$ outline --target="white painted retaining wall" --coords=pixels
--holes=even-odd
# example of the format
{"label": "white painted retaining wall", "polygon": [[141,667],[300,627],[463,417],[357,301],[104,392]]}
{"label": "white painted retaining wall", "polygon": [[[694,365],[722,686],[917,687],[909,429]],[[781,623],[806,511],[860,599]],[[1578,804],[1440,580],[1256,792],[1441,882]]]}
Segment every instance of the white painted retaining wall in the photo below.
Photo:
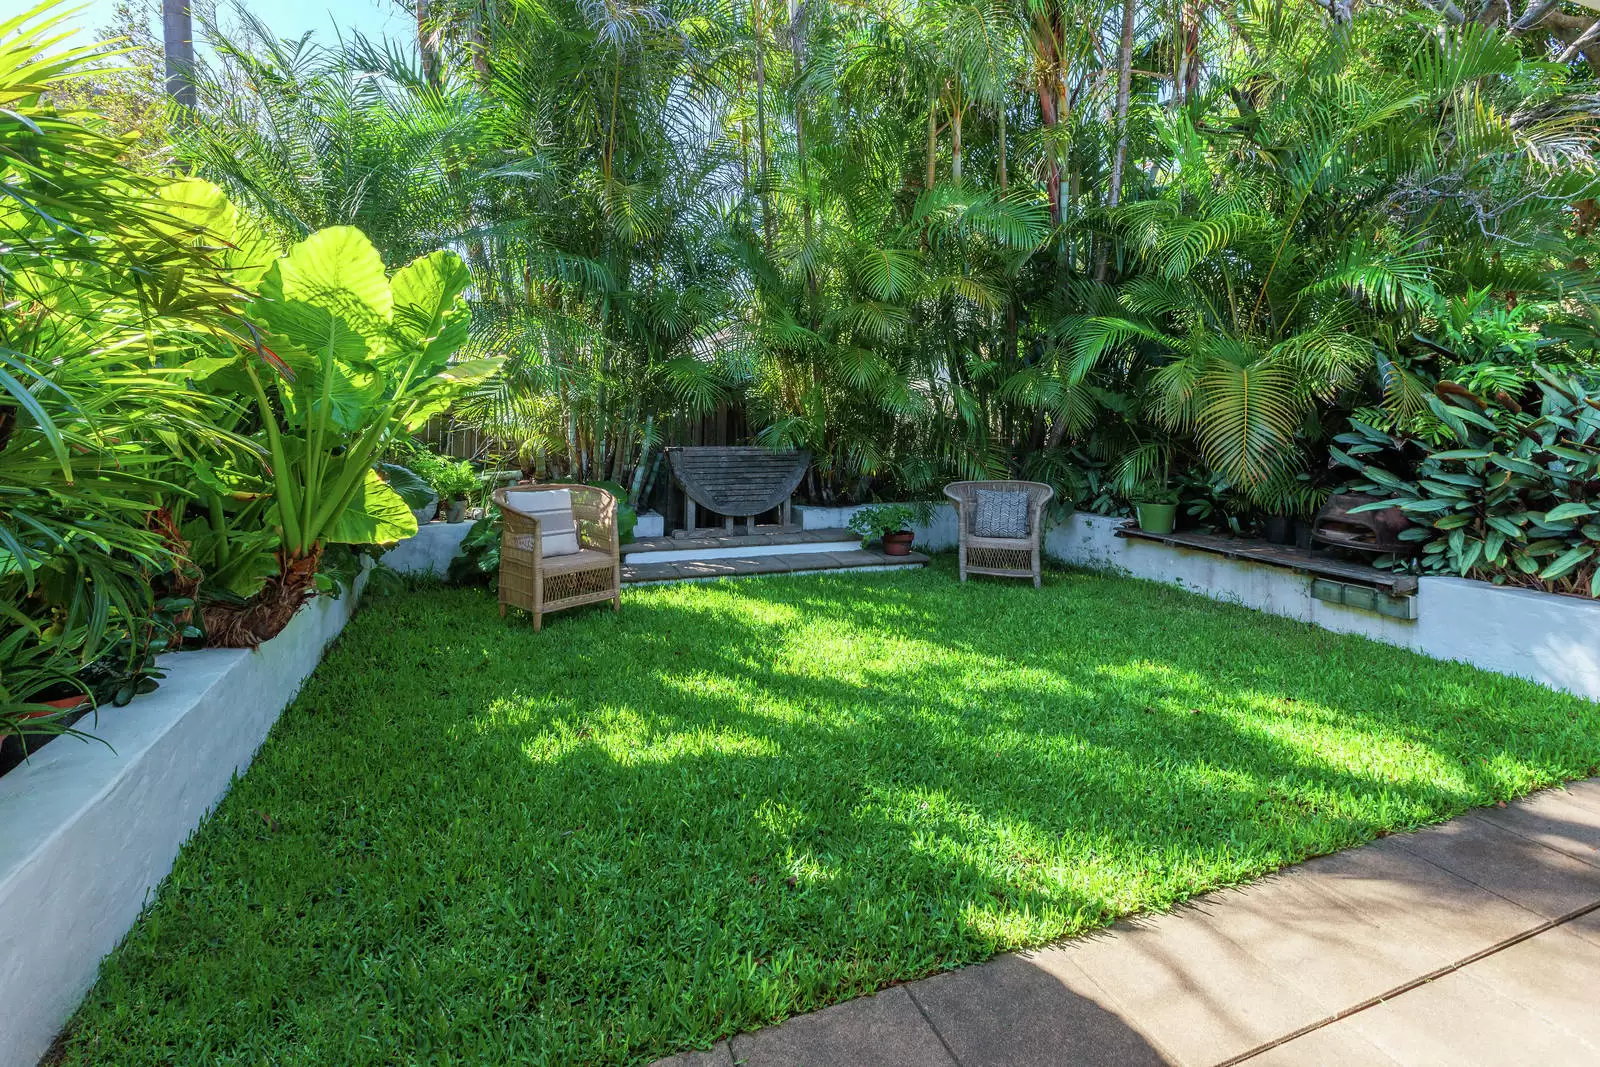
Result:
{"label": "white painted retaining wall", "polygon": [[[914,525],[913,530],[916,536],[914,548],[921,551],[935,552],[955,549],[957,545],[959,530],[953,505],[947,501],[933,505],[929,523]],[[823,529],[846,528],[855,512],[868,505],[833,507],[803,505],[793,508],[803,529]]]}
{"label": "white painted retaining wall", "polygon": [[400,542],[382,556],[382,564],[400,573],[432,574],[441,577],[446,574],[450,562],[459,551],[460,545],[474,524],[470,520],[458,523],[432,522],[420,525],[417,534]]}
{"label": "white painted retaining wall", "polygon": [[1077,513],[1048,531],[1044,549],[1050,557],[1078,566],[1115,568],[1137,577],[1172,583],[1209,597],[1308,622],[1336,632],[1353,633],[1413,649],[1439,659],[1463,661],[1496,672],[1522,677],[1600,701],[1600,602],[1445,577],[1422,577],[1419,582],[1417,620],[1400,620],[1314,599],[1310,593],[1311,577],[1282,568],[1226,558],[1210,553],[1113,536],[1122,519]]}
{"label": "white painted retaining wall", "polygon": [[160,661],[169,674],[157,691],[80,724],[111,745],[59,737],[0,780],[0,1067],[33,1067],[93,983],[100,960],[118,944],[170,868],[181,846],[248,764],[276,720],[353,612],[360,592],[334,600],[319,598],[303,609],[280,635],[255,650],[211,649],[170,654]]}

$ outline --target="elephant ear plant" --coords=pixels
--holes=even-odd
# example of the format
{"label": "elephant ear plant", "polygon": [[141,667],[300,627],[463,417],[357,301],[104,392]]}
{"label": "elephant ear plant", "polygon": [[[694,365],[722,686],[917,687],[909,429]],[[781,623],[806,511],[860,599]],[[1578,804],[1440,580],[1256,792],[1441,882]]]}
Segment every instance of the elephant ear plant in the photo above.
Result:
{"label": "elephant ear plant", "polygon": [[498,368],[498,359],[452,364],[451,358],[467,337],[469,317],[463,293],[469,281],[467,268],[453,252],[424,255],[388,278],[378,252],[358,229],[334,226],[314,234],[269,267],[261,281],[259,295],[244,308],[247,334],[234,365],[216,372],[230,381],[242,372],[244,394],[253,399],[267,456],[270,518],[278,533],[277,570],[247,602],[214,602],[205,610],[206,633],[213,644],[250,647],[278,633],[316,589],[317,568],[326,544],[389,544],[416,533],[416,521],[405,502],[373,467],[391,437],[412,432]]}

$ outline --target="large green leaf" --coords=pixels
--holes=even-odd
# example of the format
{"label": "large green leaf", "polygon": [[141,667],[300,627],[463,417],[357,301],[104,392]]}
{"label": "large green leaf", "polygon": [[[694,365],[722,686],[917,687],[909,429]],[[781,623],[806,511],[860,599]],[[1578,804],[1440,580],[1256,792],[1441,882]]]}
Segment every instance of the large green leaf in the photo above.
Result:
{"label": "large green leaf", "polygon": [[335,543],[354,544],[389,544],[417,534],[417,522],[404,500],[373,471],[369,469],[362,484],[346,509],[335,519],[325,540]]}
{"label": "large green leaf", "polygon": [[289,345],[322,358],[348,359],[379,358],[387,348],[384,334],[393,314],[393,298],[380,255],[364,235],[353,227],[329,227],[310,236],[273,264],[262,280],[261,296],[245,309],[252,320]]}
{"label": "large green leaf", "polygon": [[395,274],[390,283],[393,296],[392,332],[398,343],[396,348],[407,354],[419,348],[424,351],[423,374],[433,374],[446,363],[450,355],[466,340],[469,317],[461,296],[470,282],[470,275],[466,266],[454,252],[438,251],[418,258]]}

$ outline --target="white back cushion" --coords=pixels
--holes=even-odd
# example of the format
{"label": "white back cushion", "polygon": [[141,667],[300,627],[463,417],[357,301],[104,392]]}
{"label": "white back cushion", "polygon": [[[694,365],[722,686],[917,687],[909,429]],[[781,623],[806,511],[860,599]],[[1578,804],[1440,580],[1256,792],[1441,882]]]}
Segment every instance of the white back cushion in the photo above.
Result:
{"label": "white back cushion", "polygon": [[507,491],[507,503],[515,510],[538,517],[543,541],[542,554],[547,557],[576,554],[580,549],[569,489],[554,490],[527,490]]}

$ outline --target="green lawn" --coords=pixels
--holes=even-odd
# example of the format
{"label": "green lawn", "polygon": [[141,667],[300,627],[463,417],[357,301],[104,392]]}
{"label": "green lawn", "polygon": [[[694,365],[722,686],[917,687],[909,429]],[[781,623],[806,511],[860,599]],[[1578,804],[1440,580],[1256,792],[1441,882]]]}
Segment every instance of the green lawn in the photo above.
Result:
{"label": "green lawn", "polygon": [[543,633],[497,614],[492,592],[427,589],[369,603],[278,725],[252,768],[185,850],[158,898],[112,958],[71,1026],[63,1062],[135,1064],[635,1063],[1010,949],[1048,941],[1477,805],[1592,772],[1600,758],[1600,705],[1128,578],[1050,573],[1045,588],[977,581],[962,588],[945,560],[929,570],[645,588],[625,594],[622,614],[594,609],[552,618]]}

